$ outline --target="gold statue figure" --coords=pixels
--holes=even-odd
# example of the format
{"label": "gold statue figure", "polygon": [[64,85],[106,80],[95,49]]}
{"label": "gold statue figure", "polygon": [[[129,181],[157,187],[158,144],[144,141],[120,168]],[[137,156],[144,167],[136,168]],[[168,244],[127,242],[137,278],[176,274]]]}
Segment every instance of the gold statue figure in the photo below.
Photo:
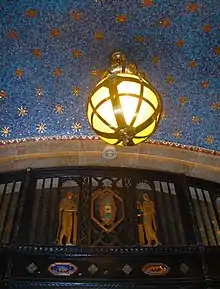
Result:
{"label": "gold statue figure", "polygon": [[[145,246],[143,245],[151,246],[155,246],[159,244],[159,241],[157,237],[156,230],[155,211],[154,204],[150,199],[147,193],[143,194],[143,201],[142,203],[138,201],[137,204],[137,209],[140,210],[141,214],[138,214],[138,217],[142,217],[143,221],[138,226],[139,239],[140,245]],[[145,241],[146,238],[146,243]]]}
{"label": "gold statue figure", "polygon": [[65,198],[64,198],[60,201],[59,208],[59,222],[57,235],[58,243],[61,245],[65,244],[68,245],[76,245],[77,239],[77,200],[78,194],[74,194],[70,191],[68,191]]}

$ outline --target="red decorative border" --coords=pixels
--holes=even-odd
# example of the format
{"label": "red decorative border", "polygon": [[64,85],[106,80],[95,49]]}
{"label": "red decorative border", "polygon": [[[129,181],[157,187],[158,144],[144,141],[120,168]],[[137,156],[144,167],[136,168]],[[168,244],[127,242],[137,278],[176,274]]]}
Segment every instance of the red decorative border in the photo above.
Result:
{"label": "red decorative border", "polygon": [[[26,138],[10,140],[1,140],[0,143],[0,147],[4,145],[13,144],[18,144],[28,142],[36,142],[54,140],[99,140],[99,136],[53,136],[51,137],[40,137]],[[154,144],[172,147],[188,150],[192,151],[197,152],[214,155],[215,156],[220,156],[220,151],[217,151],[203,148],[199,147],[174,143],[166,141],[154,140],[147,140],[146,143],[150,144]]]}

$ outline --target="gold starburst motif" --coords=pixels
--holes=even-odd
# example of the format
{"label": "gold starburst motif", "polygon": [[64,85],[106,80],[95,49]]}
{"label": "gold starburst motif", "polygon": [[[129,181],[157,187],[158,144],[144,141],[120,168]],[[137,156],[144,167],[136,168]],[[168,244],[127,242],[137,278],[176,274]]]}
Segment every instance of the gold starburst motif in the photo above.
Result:
{"label": "gold starburst motif", "polygon": [[44,133],[46,131],[47,127],[45,123],[39,123],[41,124],[37,124],[36,131],[37,129],[38,133]]}
{"label": "gold starburst motif", "polygon": [[192,119],[193,123],[198,124],[199,124],[201,120],[200,119],[198,116],[193,116]]}
{"label": "gold starburst motif", "polygon": [[187,8],[188,12],[196,12],[197,11],[199,6],[197,6],[199,5],[195,3],[192,3],[188,4]]}
{"label": "gold starburst motif", "polygon": [[220,54],[220,46],[216,46],[215,48],[214,46],[214,53],[216,54]]}
{"label": "gold starburst motif", "polygon": [[205,142],[208,144],[212,144],[214,142],[214,138],[213,137],[209,135],[209,137],[208,135],[205,139]]}
{"label": "gold starburst motif", "polygon": [[94,39],[98,41],[103,39],[104,37],[103,33],[98,31],[97,30],[94,34]]}
{"label": "gold starburst motif", "polygon": [[52,28],[50,33],[52,37],[54,37],[55,38],[60,36],[60,30],[56,28]]}
{"label": "gold starburst motif", "polygon": [[99,76],[100,75],[100,71],[96,69],[92,69],[91,71],[91,75],[94,76]]}
{"label": "gold starburst motif", "polygon": [[73,57],[76,58],[80,58],[82,56],[82,52],[79,50],[74,49],[72,52]]}
{"label": "gold starburst motif", "polygon": [[180,39],[176,41],[175,45],[178,47],[182,47],[184,44],[184,40],[182,39]]}
{"label": "gold starburst motif", "polygon": [[82,13],[78,11],[71,11],[71,17],[76,21],[80,20],[82,17]]}
{"label": "gold starburst motif", "polygon": [[173,85],[175,78],[174,80],[174,76],[170,75],[169,74],[166,78],[166,82],[171,85],[172,83]]}
{"label": "gold starburst motif", "polygon": [[63,106],[61,104],[57,104],[55,107],[55,112],[58,114],[62,114],[64,110]]}
{"label": "gold starburst motif", "polygon": [[75,96],[79,96],[80,92],[80,88],[76,86],[74,86],[72,90],[72,92]]}
{"label": "gold starburst motif", "polygon": [[40,49],[36,48],[35,49],[34,48],[32,52],[35,57],[38,58],[42,56],[42,51]]}
{"label": "gold starburst motif", "polygon": [[127,19],[126,15],[122,14],[121,15],[117,15],[115,18],[116,21],[120,23],[125,23]]}
{"label": "gold starburst motif", "polygon": [[135,42],[140,43],[146,42],[146,36],[142,35],[138,35],[134,36],[134,38]]}
{"label": "gold starburst motif", "polygon": [[141,0],[142,5],[145,6],[149,7],[153,5],[153,0]]}
{"label": "gold starburst motif", "polygon": [[21,116],[26,116],[28,113],[28,109],[26,107],[20,106],[22,107],[18,108],[18,115]]}
{"label": "gold starburst motif", "polygon": [[2,137],[3,136],[7,136],[6,137],[10,135],[11,131],[9,127],[4,126],[1,130]]}
{"label": "gold starburst motif", "polygon": [[158,24],[161,28],[165,28],[169,27],[171,23],[170,19],[166,18],[168,19],[161,19],[158,23]]}
{"label": "gold starburst motif", "polygon": [[176,138],[181,138],[182,136],[182,135],[181,131],[177,130],[176,129],[173,133],[173,136]]}
{"label": "gold starburst motif", "polygon": [[218,111],[216,110],[220,109],[220,102],[215,102],[211,105],[211,109],[214,111]]}
{"label": "gold starburst motif", "polygon": [[207,33],[209,33],[211,30],[211,26],[208,22],[207,24],[205,24],[202,28],[203,31]]}
{"label": "gold starburst motif", "polygon": [[160,60],[158,56],[156,55],[154,55],[151,60],[152,60],[153,65],[154,64],[158,64]]}
{"label": "gold starburst motif", "polygon": [[187,97],[183,96],[182,95],[179,99],[180,104],[183,105],[184,105],[189,101]]}
{"label": "gold starburst motif", "polygon": [[35,91],[36,95],[39,96],[43,96],[44,94],[44,90],[41,88],[36,88]]}
{"label": "gold starburst motif", "polygon": [[34,18],[38,15],[37,14],[36,10],[32,9],[28,9],[27,11],[26,9],[25,15],[30,18]]}
{"label": "gold starburst motif", "polygon": [[23,75],[23,70],[21,69],[16,69],[15,72],[15,76],[19,78]]}
{"label": "gold starburst motif", "polygon": [[202,81],[201,83],[201,87],[205,89],[208,88],[209,84],[209,82],[207,81]]}
{"label": "gold starburst motif", "polygon": [[197,62],[194,60],[189,61],[189,64],[188,64],[190,68],[195,68],[197,66]]}
{"label": "gold starburst motif", "polygon": [[7,96],[7,94],[5,90],[0,90],[0,99],[5,99]]}
{"label": "gold starburst motif", "polygon": [[78,122],[74,123],[72,125],[72,130],[76,131],[76,132],[81,130],[81,124]]}
{"label": "gold starburst motif", "polygon": [[62,69],[58,67],[54,69],[53,74],[54,77],[60,77],[62,74]]}
{"label": "gold starburst motif", "polygon": [[9,30],[7,33],[7,37],[10,39],[15,39],[19,38],[19,35],[17,31],[15,30]]}

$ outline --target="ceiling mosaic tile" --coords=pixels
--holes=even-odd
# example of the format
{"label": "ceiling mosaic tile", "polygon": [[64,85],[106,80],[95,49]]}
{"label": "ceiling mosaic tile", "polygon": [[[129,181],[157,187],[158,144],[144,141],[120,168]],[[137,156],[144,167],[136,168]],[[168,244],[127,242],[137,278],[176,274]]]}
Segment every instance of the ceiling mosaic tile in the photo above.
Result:
{"label": "ceiling mosaic tile", "polygon": [[89,93],[109,64],[109,56],[116,51],[123,51],[131,61],[135,62],[162,95],[164,104],[162,119],[157,132],[151,137],[151,141],[173,143],[220,151],[220,124],[219,59],[220,50],[219,37],[219,21],[220,9],[218,0],[197,0],[193,1],[179,0],[81,0],[76,1],[64,0],[33,1],[25,0],[2,0],[0,4],[0,121],[0,139],[1,143],[20,139],[24,140],[55,137],[72,138],[86,137],[91,139],[95,136],[88,124],[85,112],[87,99]]}

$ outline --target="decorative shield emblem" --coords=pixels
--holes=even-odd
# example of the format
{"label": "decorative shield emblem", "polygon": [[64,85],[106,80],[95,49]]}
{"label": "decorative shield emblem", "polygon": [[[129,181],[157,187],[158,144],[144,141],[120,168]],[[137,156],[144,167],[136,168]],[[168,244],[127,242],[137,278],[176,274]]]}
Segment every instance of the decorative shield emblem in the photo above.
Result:
{"label": "decorative shield emblem", "polygon": [[91,204],[91,217],[94,222],[103,230],[109,233],[110,232],[116,228],[124,219],[124,205],[123,201],[114,191],[109,188],[104,188],[96,190],[92,193]]}
{"label": "decorative shield emblem", "polygon": [[56,276],[69,276],[75,273],[78,269],[74,264],[67,262],[58,262],[51,264],[48,268],[49,272]]}
{"label": "decorative shield emblem", "polygon": [[166,275],[169,271],[170,269],[166,264],[162,263],[149,263],[145,265],[144,265],[142,269],[143,273],[150,276],[161,276]]}

